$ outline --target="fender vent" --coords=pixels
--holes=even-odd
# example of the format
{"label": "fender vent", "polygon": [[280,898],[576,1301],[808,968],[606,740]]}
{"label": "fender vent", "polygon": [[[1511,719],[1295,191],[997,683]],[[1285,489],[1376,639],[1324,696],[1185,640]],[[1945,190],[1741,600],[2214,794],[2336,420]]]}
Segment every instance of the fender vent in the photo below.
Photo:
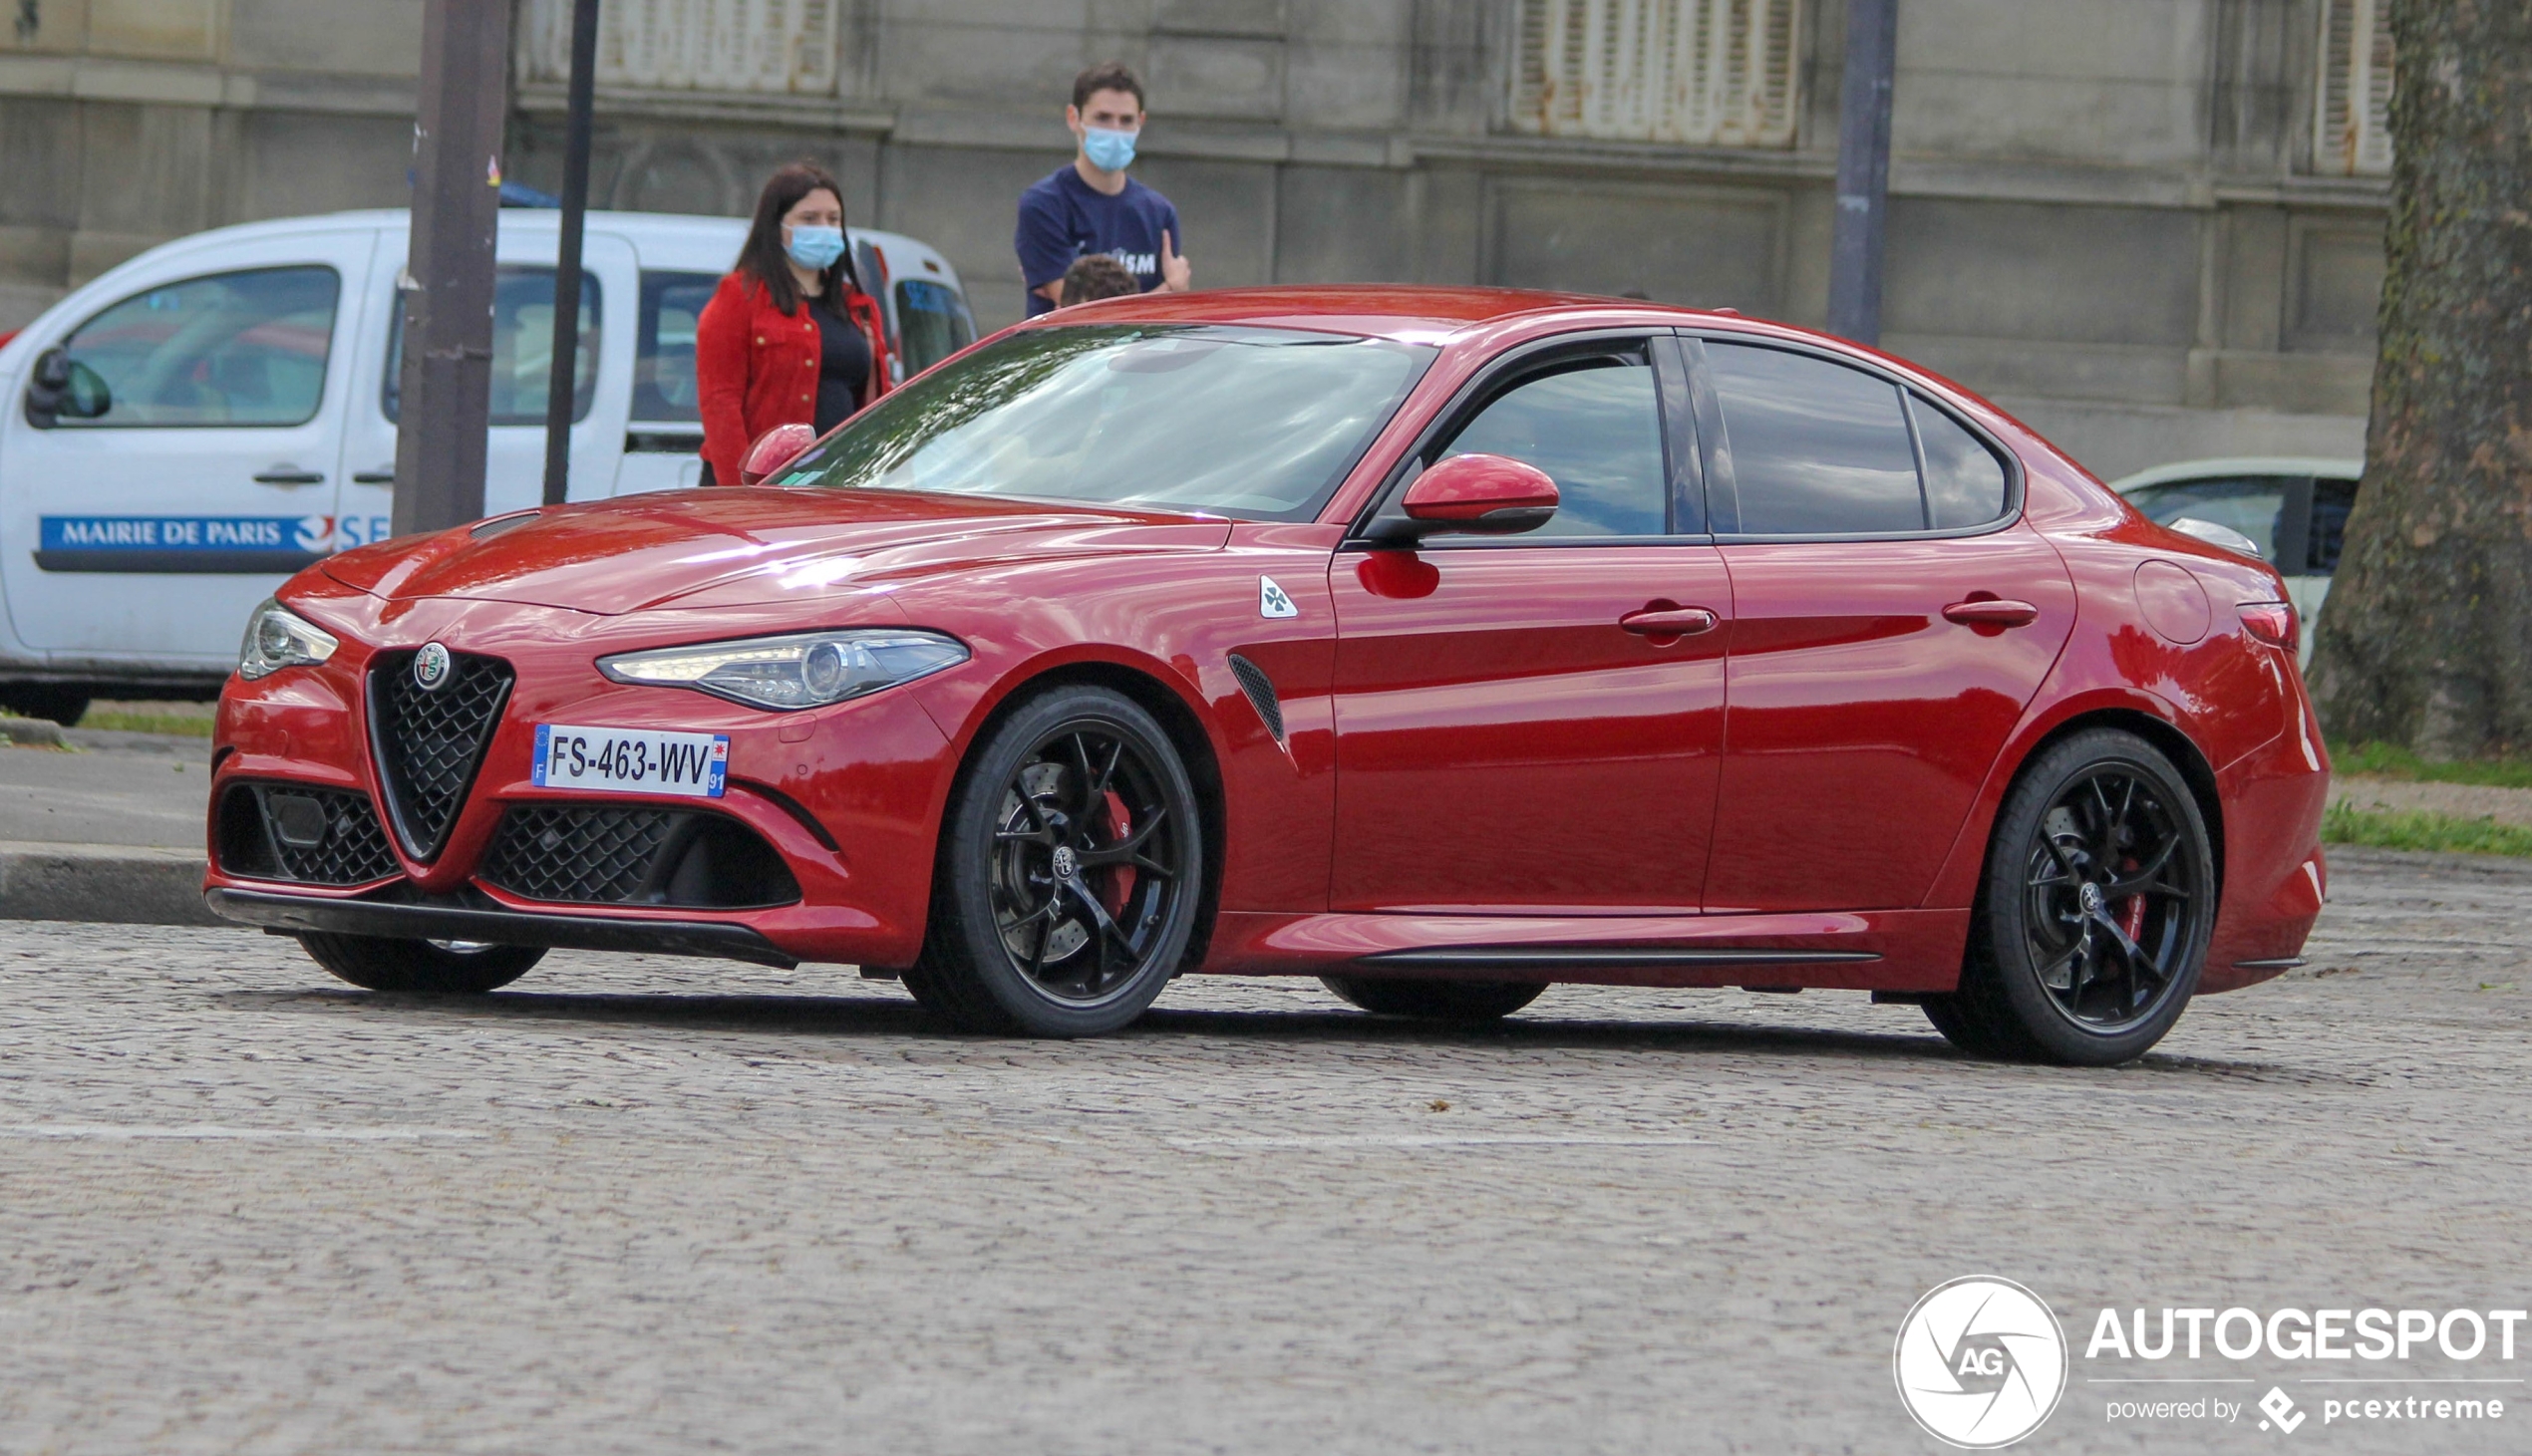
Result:
{"label": "fender vent", "polygon": [[1243,656],[1232,654],[1228,659],[1229,666],[1241,690],[1279,744],[1285,740],[1285,728],[1278,696],[1271,680],[1263,670]]}

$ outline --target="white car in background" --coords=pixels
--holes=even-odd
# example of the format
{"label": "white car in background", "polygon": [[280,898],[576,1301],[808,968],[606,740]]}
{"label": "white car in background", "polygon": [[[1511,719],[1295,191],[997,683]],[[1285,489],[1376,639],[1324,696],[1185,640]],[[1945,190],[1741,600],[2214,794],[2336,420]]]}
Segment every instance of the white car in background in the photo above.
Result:
{"label": "white car in background", "polygon": [[2362,459],[2295,457],[2245,457],[2187,461],[2148,469],[2111,482],[2112,487],[2150,518],[2167,526],[2185,518],[2208,522],[2244,536],[2283,576],[2303,627],[2298,635],[2300,659],[2309,666],[2313,630],[2340,557],[2346,523],[2363,471]]}
{"label": "white car in background", "polygon": [[[0,706],[72,723],[93,696],[209,698],[232,666],[246,615],[287,576],[323,555],[387,536],[397,447],[399,295],[410,226],[402,209],[291,218],[208,231],[152,249],[76,290],[0,347]],[[745,220],[593,211],[586,220],[581,338],[568,495],[573,501],[698,484],[701,462],[693,347],[696,318],[745,241]],[[505,207],[498,231],[486,514],[518,509],[541,499],[558,213]],[[856,272],[882,302],[900,375],[916,372],[972,341],[975,327],[956,270],[933,248],[894,233],[853,231]]]}

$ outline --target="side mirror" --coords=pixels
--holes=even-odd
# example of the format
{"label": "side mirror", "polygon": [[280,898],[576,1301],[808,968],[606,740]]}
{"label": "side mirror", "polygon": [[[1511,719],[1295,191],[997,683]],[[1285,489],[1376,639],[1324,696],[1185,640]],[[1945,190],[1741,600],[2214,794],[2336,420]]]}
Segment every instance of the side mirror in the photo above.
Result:
{"label": "side mirror", "polygon": [[2263,554],[2256,541],[2238,530],[2197,517],[2181,516],[2167,523],[2169,529],[2255,560],[2264,560]]}
{"label": "side mirror", "polygon": [[58,346],[39,355],[32,369],[23,409],[30,424],[39,429],[53,429],[61,419],[88,420],[103,417],[112,407],[111,391],[104,378],[87,365],[71,358],[65,349]]}
{"label": "side mirror", "polygon": [[749,486],[758,485],[777,473],[816,441],[817,434],[811,425],[794,423],[776,427],[757,439],[748,450],[741,466],[739,484]]}
{"label": "side mirror", "polygon": [[1558,487],[1547,473],[1530,464],[1500,455],[1474,453],[1449,457],[1428,467],[1410,485],[1401,504],[1407,519],[1385,521],[1380,536],[1385,543],[1408,545],[1426,535],[1442,533],[1511,534],[1535,529],[1551,519],[1560,501]]}

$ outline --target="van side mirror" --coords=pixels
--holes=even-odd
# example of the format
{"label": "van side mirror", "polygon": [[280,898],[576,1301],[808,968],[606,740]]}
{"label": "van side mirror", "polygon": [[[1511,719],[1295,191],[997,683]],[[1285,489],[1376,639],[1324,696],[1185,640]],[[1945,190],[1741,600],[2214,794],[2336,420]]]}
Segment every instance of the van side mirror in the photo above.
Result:
{"label": "van side mirror", "polygon": [[53,429],[61,419],[86,420],[101,418],[112,408],[111,390],[105,380],[87,365],[71,358],[65,349],[58,346],[41,354],[34,364],[25,401],[25,412],[29,423],[39,429]]}
{"label": "van side mirror", "polygon": [[811,425],[793,423],[779,426],[759,437],[750,447],[741,465],[739,485],[759,485],[776,474],[816,441],[817,434]]}
{"label": "van side mirror", "polygon": [[1426,468],[1408,488],[1401,503],[1406,519],[1382,520],[1375,536],[1384,545],[1410,546],[1426,535],[1443,533],[1510,534],[1536,529],[1551,519],[1560,502],[1558,487],[1547,473],[1528,463],[1500,455],[1473,453],[1448,457]]}

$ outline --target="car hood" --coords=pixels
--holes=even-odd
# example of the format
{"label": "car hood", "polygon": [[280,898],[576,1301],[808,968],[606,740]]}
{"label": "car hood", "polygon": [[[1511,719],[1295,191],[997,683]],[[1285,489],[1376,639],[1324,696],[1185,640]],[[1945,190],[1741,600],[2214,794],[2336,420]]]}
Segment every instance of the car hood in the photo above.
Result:
{"label": "car hood", "polygon": [[1231,526],[1224,519],[1069,504],[899,492],[725,487],[660,493],[491,518],[474,526],[342,553],[324,562],[324,573],[346,586],[392,600],[433,597],[506,601],[610,615],[663,607],[737,606],[805,599],[836,588],[864,589],[916,577],[1037,559],[1221,549]]}

